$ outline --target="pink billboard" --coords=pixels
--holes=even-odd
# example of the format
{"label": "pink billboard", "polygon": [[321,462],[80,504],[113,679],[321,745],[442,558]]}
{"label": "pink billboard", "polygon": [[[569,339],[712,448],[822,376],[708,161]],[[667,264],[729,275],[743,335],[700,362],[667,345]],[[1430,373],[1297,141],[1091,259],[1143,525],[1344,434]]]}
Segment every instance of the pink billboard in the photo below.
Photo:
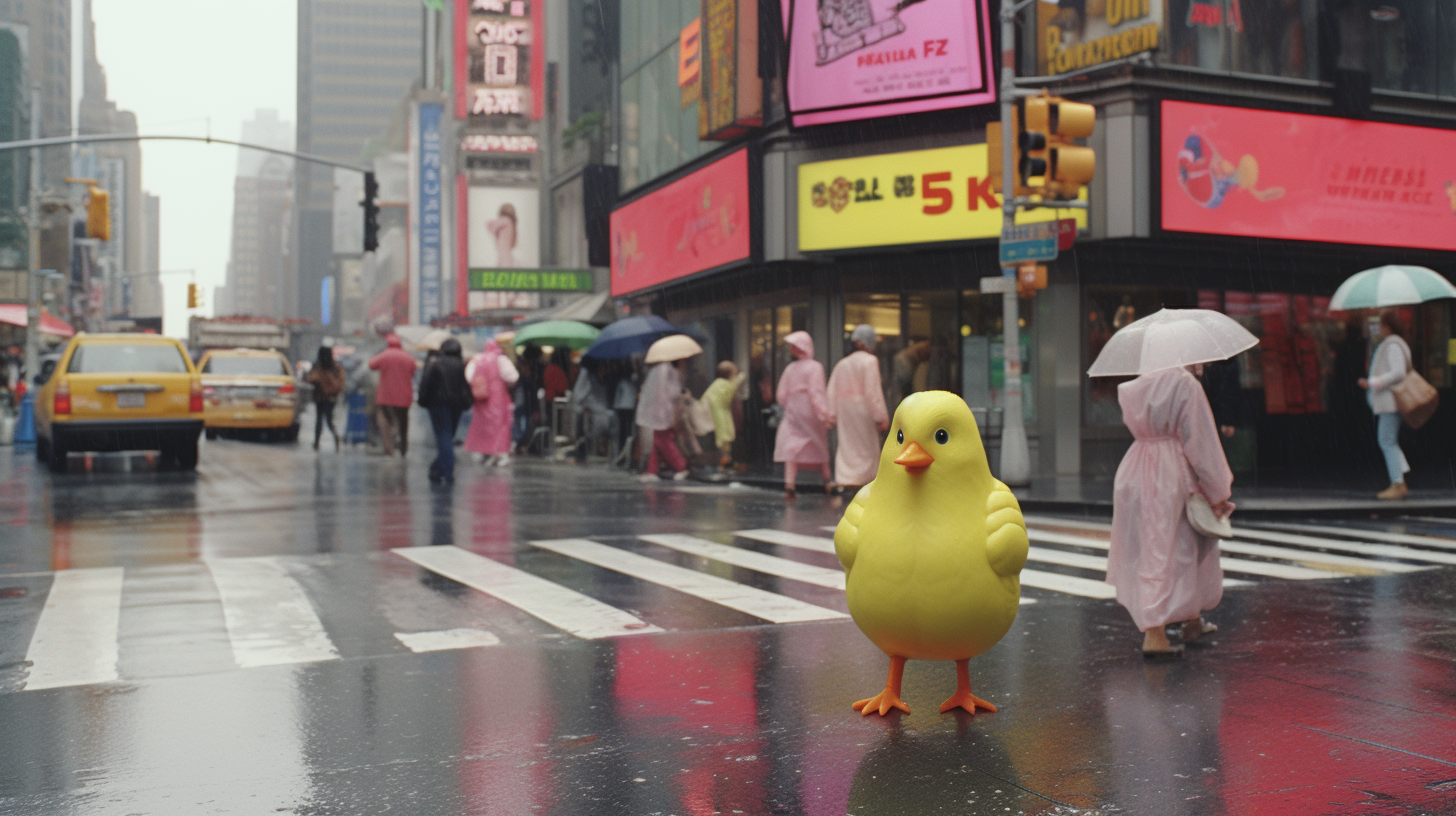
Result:
{"label": "pink billboard", "polygon": [[995,83],[986,0],[785,0],[789,60],[786,83],[789,105],[796,127],[983,104],[995,101]]}
{"label": "pink billboard", "polygon": [[746,148],[731,154],[611,212],[610,220],[611,264],[611,295],[619,296],[699,272],[749,258],[751,250],[749,222],[748,157]]}
{"label": "pink billboard", "polygon": [[1358,244],[1456,250],[1456,131],[1166,101],[1161,104],[1161,204],[1163,230]]}

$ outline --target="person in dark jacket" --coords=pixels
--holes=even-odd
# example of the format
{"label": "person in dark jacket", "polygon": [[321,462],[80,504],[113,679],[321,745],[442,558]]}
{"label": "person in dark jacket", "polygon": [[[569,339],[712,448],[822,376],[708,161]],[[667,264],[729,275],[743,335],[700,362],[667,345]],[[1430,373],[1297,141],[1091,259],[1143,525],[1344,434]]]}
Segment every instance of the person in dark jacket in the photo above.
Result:
{"label": "person in dark jacket", "polygon": [[432,482],[443,483],[452,482],[455,462],[453,438],[462,413],[473,403],[473,395],[464,373],[465,367],[459,342],[452,338],[442,342],[437,357],[427,364],[420,381],[418,403],[429,411],[438,451],[437,458],[431,463],[429,474]]}

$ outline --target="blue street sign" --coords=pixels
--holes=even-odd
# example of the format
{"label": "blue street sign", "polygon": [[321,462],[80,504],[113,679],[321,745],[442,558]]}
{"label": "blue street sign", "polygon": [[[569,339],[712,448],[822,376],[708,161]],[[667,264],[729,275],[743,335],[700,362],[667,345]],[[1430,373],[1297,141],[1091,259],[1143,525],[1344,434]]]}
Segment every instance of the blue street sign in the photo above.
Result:
{"label": "blue street sign", "polygon": [[1058,224],[1054,221],[1003,228],[1000,240],[1000,262],[1004,267],[1029,261],[1054,260],[1058,255]]}

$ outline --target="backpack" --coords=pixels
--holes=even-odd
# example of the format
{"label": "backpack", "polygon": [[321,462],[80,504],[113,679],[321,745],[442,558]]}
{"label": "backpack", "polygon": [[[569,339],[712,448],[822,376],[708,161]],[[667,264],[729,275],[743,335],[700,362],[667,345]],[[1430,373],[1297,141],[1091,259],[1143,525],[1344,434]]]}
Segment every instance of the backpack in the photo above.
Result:
{"label": "backpack", "polygon": [[488,377],[485,374],[485,366],[477,364],[473,377],[470,382],[471,393],[475,401],[483,403],[487,401],[490,395],[490,386]]}

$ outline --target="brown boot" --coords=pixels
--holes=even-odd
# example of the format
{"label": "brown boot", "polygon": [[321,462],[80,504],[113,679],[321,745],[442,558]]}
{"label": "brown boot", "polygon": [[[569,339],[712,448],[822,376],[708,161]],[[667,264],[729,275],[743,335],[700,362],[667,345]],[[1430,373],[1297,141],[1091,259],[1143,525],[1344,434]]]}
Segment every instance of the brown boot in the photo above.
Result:
{"label": "brown boot", "polygon": [[1409,491],[1407,485],[1403,482],[1396,482],[1377,494],[1377,498],[1381,500],[1398,500],[1406,498]]}

